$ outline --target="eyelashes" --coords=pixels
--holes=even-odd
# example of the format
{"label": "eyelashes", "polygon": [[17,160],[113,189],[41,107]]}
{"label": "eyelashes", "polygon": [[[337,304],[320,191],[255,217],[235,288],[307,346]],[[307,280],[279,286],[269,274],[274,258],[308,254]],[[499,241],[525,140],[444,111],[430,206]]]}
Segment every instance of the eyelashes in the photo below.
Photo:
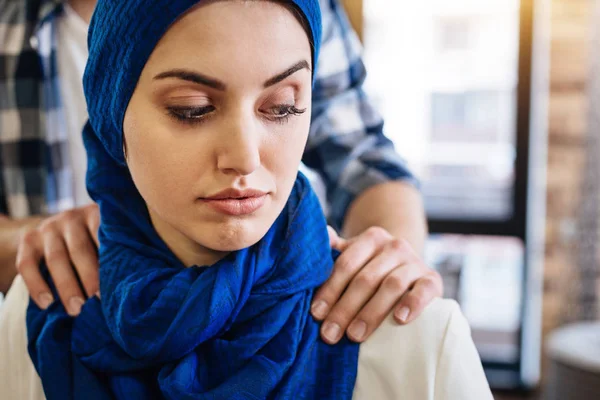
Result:
{"label": "eyelashes", "polygon": [[[196,125],[205,122],[213,115],[216,109],[213,105],[199,107],[191,106],[167,106],[167,114],[178,122],[188,125]],[[262,114],[268,121],[283,124],[289,121],[294,116],[299,116],[306,112],[306,108],[302,109],[297,108],[295,104],[280,104],[272,107],[267,110],[261,112]]]}
{"label": "eyelashes", "polygon": [[302,109],[298,109],[295,105],[291,105],[280,105],[275,107],[271,109],[272,113],[268,118],[273,122],[284,123],[288,121],[293,116],[298,116],[303,114],[306,110],[306,108]]}
{"label": "eyelashes", "polygon": [[211,113],[215,110],[215,106],[204,106],[200,107],[182,106],[168,106],[167,108],[168,114],[176,120],[183,123],[190,124],[196,124],[204,121],[207,117]]}

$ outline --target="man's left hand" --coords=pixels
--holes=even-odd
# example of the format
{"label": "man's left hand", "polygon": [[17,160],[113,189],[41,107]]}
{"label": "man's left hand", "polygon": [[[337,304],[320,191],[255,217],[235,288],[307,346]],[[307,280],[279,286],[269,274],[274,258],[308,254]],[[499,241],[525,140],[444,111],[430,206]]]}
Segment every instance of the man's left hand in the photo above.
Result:
{"label": "man's left hand", "polygon": [[343,239],[329,226],[330,245],[341,252],[334,266],[332,274],[314,296],[311,312],[317,320],[323,320],[321,335],[326,342],[332,344],[337,343],[346,331],[349,338],[356,342],[364,342],[389,314],[393,309],[395,321],[403,325],[415,319],[434,298],[442,296],[443,290],[442,279],[438,273],[426,265],[407,241],[395,238],[383,228],[371,227],[359,235],[350,239]]}

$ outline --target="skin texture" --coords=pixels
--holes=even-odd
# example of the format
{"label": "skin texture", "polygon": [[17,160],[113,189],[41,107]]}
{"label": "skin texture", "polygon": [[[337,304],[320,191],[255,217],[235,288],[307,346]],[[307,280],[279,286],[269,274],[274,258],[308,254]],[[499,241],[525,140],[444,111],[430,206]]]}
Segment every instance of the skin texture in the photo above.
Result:
{"label": "skin texture", "polygon": [[[261,239],[283,209],[295,180],[309,131],[311,98],[310,43],[301,25],[287,9],[271,2],[245,2],[230,1],[202,3],[178,21],[159,42],[143,71],[124,118],[127,163],[137,188],[146,202],[154,227],[176,256],[188,266],[212,264],[230,252],[251,246]],[[247,215],[226,215],[200,200],[230,188],[241,190],[256,189],[266,194],[262,207]],[[166,75],[173,71],[196,73],[219,82],[217,88]],[[266,83],[299,63],[306,65],[278,83],[265,87]],[[291,106],[305,111],[299,115],[292,115],[288,110]]]}

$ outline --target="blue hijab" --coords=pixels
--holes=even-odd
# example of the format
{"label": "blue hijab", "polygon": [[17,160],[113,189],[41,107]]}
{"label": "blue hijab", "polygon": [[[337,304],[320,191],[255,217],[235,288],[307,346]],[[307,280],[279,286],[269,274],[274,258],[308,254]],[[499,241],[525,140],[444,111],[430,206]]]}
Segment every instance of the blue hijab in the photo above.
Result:
{"label": "blue hijab", "polygon": [[[299,174],[286,205],[266,235],[255,246],[234,252],[210,267],[185,267],[167,247],[154,230],[144,202],[134,185],[124,160],[122,122],[126,109],[142,70],[159,39],[178,18],[199,1],[195,0],[100,0],[93,17],[88,40],[90,58],[83,78],[90,119],[83,132],[88,158],[87,186],[91,197],[99,204],[101,216],[99,259],[102,300],[95,297],[88,300],[77,318],[70,318],[58,300],[45,311],[30,302],[27,314],[29,353],[40,376],[47,399],[349,399],[352,395],[356,374],[358,347],[345,339],[338,345],[328,346],[319,339],[319,326],[308,313],[313,292],[331,273],[334,256],[329,245],[325,221],[317,199],[305,177]],[[321,32],[319,0],[292,0],[310,27],[314,63],[317,59]],[[46,269],[42,269],[57,299],[57,294]]]}

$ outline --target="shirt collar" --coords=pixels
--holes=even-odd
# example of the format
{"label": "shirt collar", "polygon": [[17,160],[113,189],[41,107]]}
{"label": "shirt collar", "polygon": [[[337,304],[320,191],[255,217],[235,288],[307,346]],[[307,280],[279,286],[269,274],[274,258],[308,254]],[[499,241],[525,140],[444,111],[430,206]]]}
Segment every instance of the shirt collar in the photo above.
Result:
{"label": "shirt collar", "polygon": [[63,7],[65,0],[42,0],[37,14],[36,23],[34,31],[34,35],[41,29],[43,25],[54,20],[54,18],[62,13]]}
{"label": "shirt collar", "polygon": [[[33,20],[34,24],[33,29],[29,37],[29,44],[35,51],[40,52],[40,41],[45,41],[47,34],[40,34],[40,32],[51,32],[51,25],[47,25],[53,23],[56,17],[62,14],[64,5],[66,1],[64,0],[40,0],[37,4],[37,11],[35,8],[35,2],[31,2],[33,3],[32,7],[28,10],[29,15],[34,16],[29,21]],[[49,29],[43,29],[47,27]]]}

